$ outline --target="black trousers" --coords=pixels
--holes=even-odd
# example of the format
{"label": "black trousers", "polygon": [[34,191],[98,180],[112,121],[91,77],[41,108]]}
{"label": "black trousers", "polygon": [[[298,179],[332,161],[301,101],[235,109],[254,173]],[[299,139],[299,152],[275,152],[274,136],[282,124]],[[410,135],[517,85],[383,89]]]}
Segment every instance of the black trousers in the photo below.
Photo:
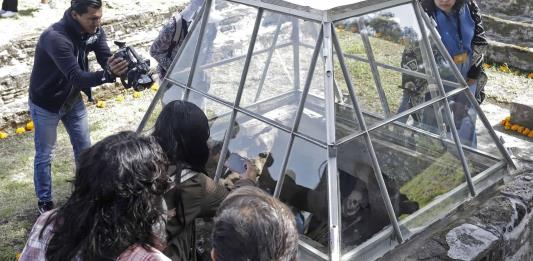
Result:
{"label": "black trousers", "polygon": [[19,10],[17,10],[18,0],[4,0],[2,4],[2,10],[16,12]]}

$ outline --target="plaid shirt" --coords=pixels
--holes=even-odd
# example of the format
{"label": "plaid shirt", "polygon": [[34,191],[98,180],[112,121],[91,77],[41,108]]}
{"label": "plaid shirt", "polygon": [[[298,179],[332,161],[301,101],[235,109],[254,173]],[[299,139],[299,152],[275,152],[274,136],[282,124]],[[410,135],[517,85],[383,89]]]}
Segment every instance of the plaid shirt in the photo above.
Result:
{"label": "plaid shirt", "polygon": [[[31,231],[27,242],[23,250],[19,261],[44,261],[46,260],[45,256],[47,245],[53,234],[53,224],[48,225],[43,232],[41,238],[39,236],[47,219],[54,210],[42,214],[39,218],[38,218]],[[134,245],[122,253],[117,259],[117,261],[170,261],[170,259],[153,247],[150,252],[138,245]],[[81,261],[81,258],[77,257],[76,256],[75,261]]]}

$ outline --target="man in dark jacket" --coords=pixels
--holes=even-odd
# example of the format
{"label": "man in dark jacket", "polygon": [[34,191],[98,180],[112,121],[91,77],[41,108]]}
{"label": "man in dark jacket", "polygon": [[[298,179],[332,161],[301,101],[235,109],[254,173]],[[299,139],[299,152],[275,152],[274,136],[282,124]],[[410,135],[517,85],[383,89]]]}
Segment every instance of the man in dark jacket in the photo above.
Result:
{"label": "man in dark jacket", "polygon": [[[36,47],[34,65],[31,77],[29,91],[29,105],[30,113],[35,125],[35,137],[34,182],[36,192],[38,199],[38,209],[42,213],[53,208],[51,181],[51,168],[52,152],[56,142],[58,124],[61,119],[69,135],[77,163],[80,151],[90,146],[90,140],[86,109],[82,99],[80,91],[84,92],[91,100],[91,88],[101,84],[114,82],[117,76],[125,73],[127,69],[127,62],[120,59],[114,59],[106,42],[106,34],[100,26],[102,14],[102,0],[72,0],[70,8],[66,10],[62,19],[45,30],[40,37]],[[87,54],[94,51],[97,60],[103,70],[89,73]]]}

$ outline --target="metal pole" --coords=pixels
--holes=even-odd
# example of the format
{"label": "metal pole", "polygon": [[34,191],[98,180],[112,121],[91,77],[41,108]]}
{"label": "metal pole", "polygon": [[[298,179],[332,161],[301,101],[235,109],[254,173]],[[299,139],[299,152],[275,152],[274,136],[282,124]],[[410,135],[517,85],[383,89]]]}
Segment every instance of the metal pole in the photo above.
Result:
{"label": "metal pole", "polygon": [[278,24],[275,32],[271,47],[270,47],[268,55],[266,60],[264,69],[261,78],[256,95],[254,99],[254,104],[259,99],[266,77],[271,61],[274,51],[275,50],[278,38],[281,28],[282,23],[281,20],[281,14],[279,14],[278,20]]}
{"label": "metal pole", "polygon": [[[436,84],[434,81],[435,77],[434,75],[438,73],[431,70],[431,67],[425,66],[426,73],[431,77],[427,80],[428,84],[428,88],[430,93],[430,100],[439,97],[439,92],[432,87]],[[441,112],[437,106],[433,106],[433,111],[435,115],[437,121],[437,125],[440,137],[445,137],[446,133],[446,128],[443,117]],[[430,64],[429,57],[433,55],[430,48],[427,47],[424,41],[421,41],[421,48],[420,48],[423,61],[425,65]],[[446,93],[441,94],[444,96]],[[430,51],[428,54],[428,49]]]}
{"label": "metal pole", "polygon": [[325,88],[325,101],[326,131],[328,150],[327,168],[328,196],[329,227],[330,235],[330,260],[340,260],[341,254],[341,227],[342,225],[340,211],[341,200],[340,196],[339,175],[337,167],[337,150],[335,132],[335,101],[334,78],[333,57],[332,36],[333,24],[330,22],[324,22],[323,27],[324,40],[323,47],[323,53],[325,76],[324,74]]}
{"label": "metal pole", "polygon": [[226,158],[228,150],[230,137],[232,136],[233,127],[236,119],[237,111],[237,107],[239,106],[249,68],[253,54],[255,44],[263,13],[264,9],[259,7],[255,23],[248,50],[242,74],[234,104],[234,107],[230,119],[229,125],[227,130],[225,134],[223,145],[220,155],[215,174],[215,180],[217,183],[219,179],[222,172],[224,162]]}
{"label": "metal pole", "polygon": [[[494,130],[485,114],[483,112],[480,106],[472,93],[468,90],[469,91],[465,91],[466,95],[470,102],[478,113],[479,117],[495,143],[498,149],[502,154],[508,163],[515,169],[517,168],[508,151],[502,143]],[[448,63],[453,64],[453,60],[443,45],[440,41],[435,41],[437,47],[444,57]],[[429,18],[426,13],[422,13],[421,15],[425,23],[430,30],[433,35],[438,35],[438,33],[432,24]],[[456,66],[451,66],[453,72],[456,78],[460,81],[463,86],[469,86],[464,79]]]}
{"label": "metal pole", "polygon": [[370,65],[377,91],[380,98],[384,113],[386,118],[391,116],[390,110],[385,93],[383,89],[378,68],[377,68],[375,59],[369,39],[367,33],[366,35],[367,30],[362,17],[358,21],[359,28],[361,37],[368,57],[368,61]]}
{"label": "metal pole", "polygon": [[333,31],[333,43],[334,43],[340,65],[346,82],[350,96],[355,112],[355,120],[359,122],[361,130],[365,133],[364,136],[372,162],[375,177],[379,187],[381,196],[386,208],[390,220],[398,242],[402,243],[404,240],[393,208],[379,164],[366,124],[363,114],[356,96],[354,87],[346,65],[343,53],[334,30]]}
{"label": "metal pole", "polygon": [[323,41],[322,36],[322,31],[321,29],[313,54],[307,76],[304,88],[298,107],[291,131],[290,135],[290,139],[287,145],[284,156],[282,164],[278,181],[276,185],[274,193],[274,197],[279,198],[284,181],[286,173],[286,169],[288,161],[295,137],[295,133],[298,129],[299,125],[305,105],[306,98],[309,91],[312,80],[318,57],[321,47]]}
{"label": "metal pole", "polygon": [[[453,114],[449,106],[448,99],[445,94],[446,94],[445,90],[438,71],[438,67],[435,60],[434,56],[429,56],[430,64],[432,70],[435,74],[437,84],[441,92],[445,97],[443,104],[445,110],[446,116],[449,120],[450,128],[458,151],[460,160],[465,174],[466,181],[468,185],[471,195],[474,196],[476,195],[475,187],[474,187],[470,171],[468,165],[456,127],[453,116]],[[420,8],[417,2],[413,1],[413,4],[418,24],[419,24],[426,50],[427,53],[432,53],[431,48],[430,42],[427,36],[425,28],[422,20]]]}
{"label": "metal pole", "polygon": [[293,16],[292,25],[292,36],[291,34],[293,49],[293,82],[293,88],[296,90],[300,88],[300,63],[299,48],[300,44],[299,37],[300,34],[298,18],[294,17]]}
{"label": "metal pole", "polygon": [[187,100],[189,95],[190,90],[188,88],[192,88],[191,84],[192,84],[198,61],[198,56],[199,56],[202,45],[205,32],[207,25],[210,12],[212,3],[213,0],[206,0],[205,8],[203,17],[202,18],[202,22],[199,33],[197,44],[194,53],[191,67],[187,83],[187,88],[184,93],[183,100]]}

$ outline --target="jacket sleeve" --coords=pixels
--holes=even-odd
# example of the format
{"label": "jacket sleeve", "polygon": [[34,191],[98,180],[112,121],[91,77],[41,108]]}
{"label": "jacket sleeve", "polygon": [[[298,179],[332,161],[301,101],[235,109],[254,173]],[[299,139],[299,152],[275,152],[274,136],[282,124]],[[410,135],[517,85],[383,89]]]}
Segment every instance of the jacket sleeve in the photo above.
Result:
{"label": "jacket sleeve", "polygon": [[[178,28],[176,28],[176,17],[171,17],[168,22],[164,25],[159,34],[152,44],[150,48],[150,55],[158,62],[160,66],[166,70],[170,67],[173,59],[167,56],[172,43],[173,37],[174,39],[174,34]],[[181,19],[181,16],[177,15],[180,17],[177,17]]]}
{"label": "jacket sleeve", "polygon": [[103,77],[104,73],[103,71],[91,72],[87,72],[82,70],[78,63],[76,55],[74,53],[74,46],[70,41],[59,35],[48,35],[48,41],[45,41],[46,45],[44,48],[58,68],[71,83],[81,89],[84,89],[96,86],[106,82]]}
{"label": "jacket sleeve", "polygon": [[467,77],[471,79],[478,79],[482,73],[483,67],[483,62],[486,49],[488,42],[485,35],[485,31],[483,27],[482,21],[479,8],[475,0],[468,1],[468,6],[471,16],[474,21],[475,25],[474,30],[474,37],[472,41],[472,48],[473,52],[472,65],[468,73],[467,72]]}
{"label": "jacket sleeve", "polygon": [[100,29],[101,31],[100,36],[94,50],[97,61],[104,70],[107,66],[107,62],[108,58],[112,56],[112,54],[109,47],[107,43],[107,37],[104,30]]}

